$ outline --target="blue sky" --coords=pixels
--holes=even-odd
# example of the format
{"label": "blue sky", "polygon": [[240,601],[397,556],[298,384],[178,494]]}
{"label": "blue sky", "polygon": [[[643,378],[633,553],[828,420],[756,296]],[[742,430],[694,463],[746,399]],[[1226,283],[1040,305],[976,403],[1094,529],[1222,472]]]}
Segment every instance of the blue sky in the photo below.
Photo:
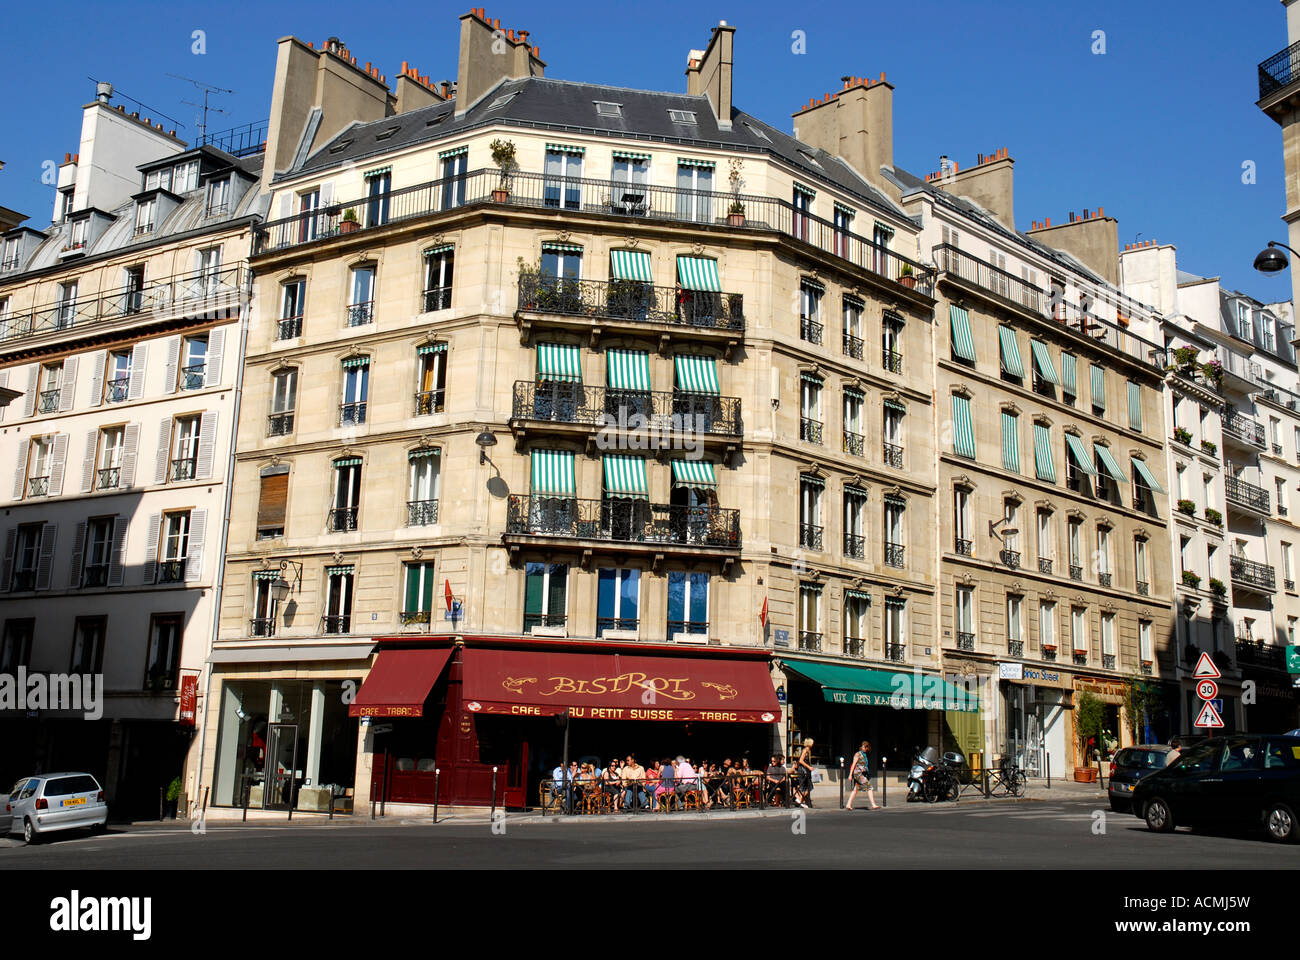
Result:
{"label": "blue sky", "polygon": [[[1138,237],[1177,244],[1180,266],[1270,301],[1289,296],[1288,275],[1260,276],[1251,269],[1252,256],[1270,239],[1284,240],[1281,130],[1257,110],[1257,63],[1286,46],[1284,11],[1278,0],[1140,0],[1061,3],[1015,2],[840,3],[586,2],[551,4],[482,1],[504,27],[529,29],[552,77],[654,89],[683,90],[686,52],[707,43],[710,27],[723,18],[736,27],[735,103],[787,131],[795,108],[836,88],[843,75],[886,76],[894,84],[895,162],[917,174],[936,170],[941,153],[968,167],[976,156],[1005,146],[1016,161],[1016,226],[1100,206],[1118,219],[1121,245]],[[93,98],[92,76],[149,105],[141,114],[175,117],[186,140],[196,136],[196,110],[181,101],[203,99],[200,90],[167,74],[178,74],[236,91],[214,101],[230,113],[210,118],[211,130],[267,118],[277,38],[290,33],[319,44],[329,35],[342,37],[360,61],[370,60],[391,78],[405,59],[436,80],[455,78],[459,15],[471,5],[402,1],[340,5],[296,2],[120,3],[9,4],[0,36],[0,61],[7,65],[0,109],[0,204],[30,214],[33,227],[49,223],[53,189],[40,183],[41,163],[77,149],[81,105]],[[195,30],[205,31],[206,54],[191,52]],[[1242,164],[1254,162],[1256,184],[1242,184]],[[807,53],[793,53],[793,32],[804,31]],[[1093,53],[1097,30],[1104,31],[1105,54]]]}

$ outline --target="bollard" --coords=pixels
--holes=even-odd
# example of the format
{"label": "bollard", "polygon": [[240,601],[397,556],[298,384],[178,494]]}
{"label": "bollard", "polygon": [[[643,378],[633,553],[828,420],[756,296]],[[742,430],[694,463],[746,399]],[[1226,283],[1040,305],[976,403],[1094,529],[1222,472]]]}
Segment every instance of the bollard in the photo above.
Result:
{"label": "bollard", "polygon": [[439,791],[440,769],[435,767],[435,780],[434,803],[434,823],[438,823]]}
{"label": "bollard", "polygon": [[245,778],[243,793],[243,805],[242,822],[247,822],[247,817],[250,789],[249,784]]}
{"label": "bollard", "polygon": [[498,767],[494,765],[492,769],[491,805],[490,821],[495,822],[496,795]]}
{"label": "bollard", "polygon": [[881,774],[882,797],[881,806],[886,808],[887,804],[887,757],[882,756],[880,768]]}
{"label": "bollard", "polygon": [[1045,752],[1046,787],[1047,789],[1051,789],[1051,775],[1050,752]]}
{"label": "bollard", "polygon": [[844,757],[840,755],[840,792],[839,805],[842,810],[845,805],[844,788],[845,790],[845,776]]}
{"label": "bollard", "polygon": [[161,786],[159,789],[159,819],[161,823],[165,818],[165,798],[164,800],[165,790]]}

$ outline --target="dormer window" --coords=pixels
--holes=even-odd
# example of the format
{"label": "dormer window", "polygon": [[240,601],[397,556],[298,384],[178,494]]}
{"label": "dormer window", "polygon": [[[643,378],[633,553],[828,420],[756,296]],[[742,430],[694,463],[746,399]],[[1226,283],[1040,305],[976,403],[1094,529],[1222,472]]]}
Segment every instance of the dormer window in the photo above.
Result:
{"label": "dormer window", "polygon": [[156,197],[152,197],[146,200],[140,201],[137,205],[135,229],[135,235],[138,236],[150,233],[154,230],[157,205]]}
{"label": "dormer window", "polygon": [[695,111],[675,110],[670,109],[668,112],[670,121],[674,123],[693,124],[697,123]]}
{"label": "dormer window", "polygon": [[171,190],[172,171],[171,167],[159,170],[152,171],[145,175],[144,190],[162,189]]}
{"label": "dormer window", "polygon": [[75,189],[68,189],[61,195],[60,202],[60,221],[66,221],[73,211],[73,206],[75,193]]}
{"label": "dormer window", "polygon": [[182,194],[196,189],[198,185],[199,165],[198,160],[178,164],[174,169],[172,181],[172,193]]}
{"label": "dormer window", "polygon": [[19,243],[18,238],[12,237],[5,240],[0,248],[0,270],[11,270],[16,268],[19,263]]}
{"label": "dormer window", "polygon": [[616,118],[622,118],[622,105],[618,103],[599,101],[594,101],[596,111],[598,116]]}
{"label": "dormer window", "polygon": [[73,250],[83,249],[86,245],[86,240],[88,224],[88,218],[83,218],[72,223],[71,239],[69,248]]}
{"label": "dormer window", "polygon": [[208,189],[207,216],[217,216],[226,215],[229,211],[229,205],[231,193],[231,178],[228,176],[221,179],[212,181]]}

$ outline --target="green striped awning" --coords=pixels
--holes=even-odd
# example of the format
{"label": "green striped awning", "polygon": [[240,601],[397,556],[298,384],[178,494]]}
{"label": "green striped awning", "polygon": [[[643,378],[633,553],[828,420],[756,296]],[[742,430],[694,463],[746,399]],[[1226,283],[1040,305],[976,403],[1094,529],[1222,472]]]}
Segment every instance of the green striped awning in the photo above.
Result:
{"label": "green striped awning", "polygon": [[1050,430],[1047,426],[1040,424],[1034,424],[1034,433],[1035,466],[1037,479],[1052,483],[1056,483],[1056,477],[1053,452],[1051,444]]}
{"label": "green striped awning", "polygon": [[391,165],[389,165],[365,171],[362,178],[368,178],[377,177],[387,173],[391,172]]}
{"label": "green striped awning", "polygon": [[454,251],[454,244],[441,244],[424,250],[424,256],[428,257]]}
{"label": "green striped awning", "polygon": [[613,279],[639,281],[648,283],[652,282],[651,263],[650,253],[643,251],[621,250],[612,250],[611,255],[611,275]]}
{"label": "green striped awning", "polygon": [[717,161],[691,158],[678,157],[678,166],[696,167],[710,169],[714,169]]}
{"label": "green striped awning", "polygon": [[606,351],[607,367],[607,386],[614,389],[647,392],[651,390],[649,355],[648,351],[610,349]]}
{"label": "green striped awning", "polygon": [[276,570],[259,570],[253,572],[253,579],[259,581],[276,581],[280,576],[280,571]]}
{"label": "green striped awning", "polygon": [[1127,483],[1129,479],[1111,452],[1106,446],[1099,444],[1094,444],[1094,450],[1106,471],[1116,480],[1121,483]]}
{"label": "green striped awning", "polygon": [[544,145],[547,151],[579,155],[585,154],[585,147],[573,145],[554,143],[549,142]]}
{"label": "green striped awning", "polygon": [[1019,417],[1015,414],[1003,411],[1002,416],[1002,449],[1003,465],[1005,469],[1016,473],[1020,473],[1019,426]]}
{"label": "green striped awning", "polygon": [[957,455],[971,459],[976,459],[975,438],[969,398],[954,394],[952,398],[953,425],[954,431],[954,451]]}
{"label": "green striped awning", "polygon": [[816,196],[816,190],[797,181],[793,183],[794,190],[804,194],[812,198]]}
{"label": "green striped awning", "polygon": [[1141,388],[1139,384],[1133,381],[1127,381],[1129,424],[1130,429],[1141,431],[1142,427],[1141,394]]}
{"label": "green striped awning", "polygon": [[1097,472],[1085,445],[1081,439],[1071,434],[1066,434],[1065,437],[1068,451],[1072,456],[1076,465],[1081,471],[1090,476],[1095,476]]}
{"label": "green striped awning", "polygon": [[648,491],[644,458],[636,456],[619,454],[608,454],[603,457],[605,492],[608,497],[619,498],[648,499]]}
{"label": "green striped awning", "polygon": [[575,473],[575,454],[571,451],[544,449],[535,449],[531,455],[531,470],[532,494],[548,496],[571,497],[575,495],[576,488]]}
{"label": "green striped awning", "polygon": [[369,365],[370,359],[368,356],[362,356],[360,357],[353,357],[347,358],[342,361],[342,368],[349,369],[361,367]]}
{"label": "green striped awning", "polygon": [[362,458],[358,457],[345,457],[333,461],[333,466],[337,468],[343,467],[358,466],[362,464]]}
{"label": "green striped awning", "polygon": [[1024,378],[1024,368],[1014,331],[1011,327],[1001,324],[998,328],[1002,371],[1013,377]]}
{"label": "green striped awning", "polygon": [[325,570],[326,576],[345,575],[352,575],[355,568],[351,565],[339,565],[337,566],[327,566]]}
{"label": "green striped awning", "polygon": [[1090,366],[1091,392],[1091,404],[1095,409],[1104,410],[1106,402],[1105,389],[1105,372],[1103,368],[1093,362]]}
{"label": "green striped awning", "polygon": [[833,209],[839,212],[846,214],[851,217],[855,217],[857,211],[853,208],[846,205],[838,201],[834,201],[833,205]]}
{"label": "green striped awning", "polygon": [[716,487],[716,479],[713,465],[710,461],[698,460],[672,460],[671,465],[673,480],[678,486],[711,489]]}
{"label": "green striped awning", "polygon": [[870,601],[870,593],[865,591],[845,588],[843,595],[845,599],[862,600]]}
{"label": "green striped awning", "polygon": [[580,348],[576,345],[552,343],[537,343],[538,369],[538,380],[581,382],[581,361]]}
{"label": "green striped awning", "polygon": [[803,276],[800,279],[801,286],[805,286],[824,294],[826,289],[825,284],[818,280],[811,277]]}
{"label": "green striped awning", "polygon": [[847,386],[843,388],[843,394],[846,399],[853,399],[859,401],[865,401],[865,393],[862,389],[855,387]]}
{"label": "green striped awning", "polygon": [[716,395],[720,393],[715,360],[710,357],[678,354],[674,356],[675,387],[682,392],[708,394]]}
{"label": "green striped awning", "polygon": [[888,399],[883,402],[883,408],[894,410],[900,413],[906,414],[906,407],[901,403],[897,401]]}
{"label": "green striped awning", "polygon": [[541,243],[541,251],[546,252],[571,253],[582,253],[583,249],[582,245],[560,242],[549,241]]}
{"label": "green striped awning", "polygon": [[447,158],[462,155],[468,153],[468,145],[463,145],[439,152],[439,158]]}
{"label": "green striped awning", "polygon": [[1144,461],[1135,457],[1131,457],[1131,463],[1135,472],[1153,492],[1164,494],[1164,489],[1155,477]]}
{"label": "green striped awning", "polygon": [[1061,384],[1064,392],[1074,396],[1078,395],[1077,382],[1077,361],[1074,355],[1063,352],[1061,356],[1062,370]]}
{"label": "green striped awning", "polygon": [[425,459],[433,457],[440,457],[441,452],[440,448],[434,447],[422,447],[414,449],[408,451],[408,461]]}
{"label": "green striped awning", "polygon": [[976,354],[967,309],[950,304],[950,316],[953,352],[960,358],[972,363],[976,362]]}
{"label": "green striped awning", "polygon": [[822,478],[812,475],[800,475],[801,483],[819,489],[825,489],[825,482]]}
{"label": "green striped awning", "polygon": [[651,154],[643,152],[633,151],[615,150],[611,152],[614,160],[650,160]]}
{"label": "green striped awning", "polygon": [[424,344],[417,348],[417,355],[421,356],[436,353],[445,353],[449,347],[446,342],[436,342],[429,344]]}
{"label": "green striped awning", "polygon": [[1047,345],[1041,341],[1031,340],[1031,350],[1034,364],[1040,378],[1049,383],[1058,385],[1061,383],[1054,366]]}
{"label": "green striped awning", "polygon": [[678,256],[677,261],[679,283],[684,289],[696,291],[721,292],[716,260],[705,258]]}

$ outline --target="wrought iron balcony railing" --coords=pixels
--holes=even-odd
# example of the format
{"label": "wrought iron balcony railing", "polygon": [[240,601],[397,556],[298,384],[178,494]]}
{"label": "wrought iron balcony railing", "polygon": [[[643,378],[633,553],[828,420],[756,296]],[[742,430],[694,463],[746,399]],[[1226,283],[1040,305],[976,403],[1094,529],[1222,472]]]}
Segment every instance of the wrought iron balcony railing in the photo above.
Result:
{"label": "wrought iron balcony railing", "polygon": [[1232,556],[1230,560],[1230,572],[1232,581],[1247,587],[1257,588],[1268,591],[1276,590],[1275,570],[1272,566],[1255,562],[1242,557]]}
{"label": "wrought iron balcony railing", "polygon": [[1008,655],[1017,658],[1024,656],[1024,640],[1008,639]]}
{"label": "wrought iron balcony railing", "polygon": [[1149,582],[1141,580],[1136,580],[1136,590],[1139,595],[1145,596],[1149,596],[1150,587]]}
{"label": "wrought iron balcony railing", "polygon": [[1021,562],[1021,552],[1014,550],[1004,549],[1000,551],[1000,558],[1002,563],[1012,569],[1019,569]]}
{"label": "wrought iron balcony railing", "polygon": [[121,470],[119,466],[110,466],[112,467],[97,468],[95,476],[95,490],[102,490],[116,489],[120,486],[121,480]]}
{"label": "wrought iron balcony railing", "polygon": [[821,652],[823,636],[822,632],[800,630],[798,633],[797,642],[797,649],[804,651]]}
{"label": "wrought iron balcony railing", "polygon": [[249,635],[253,637],[269,637],[274,636],[276,624],[275,618],[251,618],[249,621]]}
{"label": "wrought iron balcony railing", "polygon": [[346,305],[346,320],[349,327],[365,325],[374,321],[374,301],[369,301]]}
{"label": "wrought iron balcony railing", "polygon": [[1153,664],[1149,661],[1143,661],[1140,665],[1140,673],[1144,675],[1152,675],[1153,671]]}
{"label": "wrought iron balcony railing", "polygon": [[452,288],[448,286],[426,289],[422,294],[423,302],[423,311],[428,312],[449,309],[451,305],[451,294]]}
{"label": "wrought iron balcony railing", "polygon": [[284,436],[292,433],[294,425],[294,412],[273,413],[268,416],[268,428],[267,435],[271,437]]}
{"label": "wrought iron balcony railing", "polygon": [[845,654],[850,657],[861,658],[866,656],[866,639],[859,637],[845,637]]}
{"label": "wrought iron balcony railing", "polygon": [[865,435],[847,430],[843,432],[842,446],[843,452],[856,456],[863,456],[865,448]]}
{"label": "wrought iron balcony railing", "polygon": [[1116,669],[1117,658],[1115,654],[1102,654],[1102,667],[1105,669]]}
{"label": "wrought iron balcony railing", "polygon": [[351,619],[350,615],[330,615],[322,616],[321,621],[321,632],[324,634],[345,634],[350,632],[350,623]]}
{"label": "wrought iron balcony railing", "polygon": [[536,276],[531,274],[520,278],[518,288],[518,310],[577,317],[739,332],[746,328],[741,294],[685,290],[625,280],[600,281]]}
{"label": "wrought iron balcony railing", "polygon": [[1270,506],[1271,498],[1269,492],[1264,488],[1235,477],[1225,476],[1224,480],[1226,497],[1228,501],[1265,514],[1270,513]]}
{"label": "wrought iron balcony railing", "polygon": [[38,395],[36,412],[39,414],[48,414],[58,412],[61,391],[57,388],[49,390],[41,391]]}
{"label": "wrought iron balcony railing", "polygon": [[184,457],[171,460],[170,465],[169,480],[175,482],[195,479],[197,461],[196,457]]}
{"label": "wrought iron balcony railing", "polygon": [[885,465],[898,469],[903,469],[903,446],[885,441],[882,446],[882,455]]}
{"label": "wrought iron balcony railing", "polygon": [[1265,449],[1267,444],[1264,426],[1252,418],[1236,412],[1225,412],[1221,420],[1222,430],[1225,435],[1235,437],[1260,449]]}
{"label": "wrought iron balcony railing", "polygon": [[639,618],[631,618],[597,617],[597,636],[601,636],[607,631],[618,631],[637,632],[639,628]]}
{"label": "wrought iron balcony railing", "polygon": [[43,497],[48,495],[49,491],[49,476],[38,476],[28,478],[27,485],[27,497]]}
{"label": "wrought iron balcony railing", "polygon": [[865,552],[866,539],[863,535],[845,534],[844,541],[844,553],[846,557],[857,559],[865,559]]}
{"label": "wrought iron balcony railing", "polygon": [[882,367],[888,372],[895,374],[902,374],[903,357],[901,353],[886,348],[882,348]]}
{"label": "wrought iron balcony railing", "polygon": [[1045,645],[1041,647],[1041,658],[1045,661],[1053,662],[1057,660],[1057,648],[1053,646],[1047,646]]}
{"label": "wrought iron balcony railing", "polygon": [[414,396],[415,400],[415,416],[421,416],[428,415],[442,411],[444,407],[445,390],[418,391]]}
{"label": "wrought iron balcony railing", "polygon": [[585,425],[634,431],[646,429],[658,434],[740,436],[743,431],[740,398],[681,392],[643,392],[557,381],[517,381],[514,386],[512,419]]}
{"label": "wrought iron balcony railing", "polygon": [[893,662],[905,662],[905,645],[900,643],[894,643],[886,642],[883,649],[884,659]]}
{"label": "wrought iron balcony railing", "polygon": [[802,340],[817,345],[822,343],[824,325],[810,318],[802,317],[800,325],[800,335]]}
{"label": "wrought iron balcony railing", "polygon": [[905,554],[905,548],[902,544],[886,542],[884,546],[884,560],[886,564],[890,566],[900,568],[904,566]]}
{"label": "wrought iron balcony railing", "polygon": [[973,556],[973,540],[958,538],[955,541],[955,552],[960,555],[969,556]]}
{"label": "wrought iron balcony railing", "polygon": [[678,634],[684,634],[696,636],[707,636],[709,632],[709,621],[687,620],[667,620],[667,636],[670,641]]}
{"label": "wrought iron balcony railing", "polygon": [[805,417],[801,417],[800,424],[800,439],[809,442],[821,444],[822,440],[823,425],[821,421],[815,420]]}
{"label": "wrought iron balcony railing", "polygon": [[1244,638],[1236,638],[1236,655],[1238,663],[1266,667],[1278,670],[1286,670],[1286,652],[1284,647]]}
{"label": "wrought iron balcony railing", "polygon": [[863,338],[845,332],[842,337],[842,350],[843,354],[854,359],[862,359],[863,353]]}
{"label": "wrought iron balcony railing", "polygon": [[1071,563],[1069,567],[1069,574],[1071,580],[1082,581],[1083,577],[1083,569],[1081,565]]}
{"label": "wrought iron balcony railing", "polygon": [[823,526],[800,522],[800,547],[808,549],[821,550],[823,543]]}
{"label": "wrought iron balcony railing", "polygon": [[157,583],[178,583],[185,581],[186,563],[186,558],[171,558],[158,561],[157,578]]}
{"label": "wrought iron balcony railing", "polygon": [[541,613],[525,613],[523,625],[523,633],[530,633],[535,627],[552,628],[563,628],[567,622],[567,617],[563,614]]}
{"label": "wrought iron balcony railing", "polygon": [[405,626],[414,625],[428,625],[431,621],[431,614],[427,609],[422,611],[401,611],[399,615],[400,623]]}
{"label": "wrought iron balcony railing", "polygon": [[1098,572],[1098,582],[1099,586],[1108,587],[1112,586],[1112,574]]}
{"label": "wrought iron balcony railing", "polygon": [[965,651],[974,651],[975,647],[975,633],[966,631],[957,631],[957,649]]}
{"label": "wrought iron balcony railing", "polygon": [[718,507],[652,504],[644,500],[624,499],[587,500],[537,495],[510,495],[508,503],[506,535],[569,538],[624,543],[662,544],[739,550],[741,545],[740,515],[738,510]]}
{"label": "wrought iron balcony railing", "polygon": [[332,532],[345,532],[357,529],[358,507],[337,507],[329,510],[327,517],[327,529]]}
{"label": "wrought iron balcony railing", "polygon": [[1270,57],[1258,65],[1259,96],[1261,100],[1290,84],[1300,78],[1300,42],[1297,42]]}
{"label": "wrought iron balcony railing", "polygon": [[206,362],[200,362],[180,368],[178,387],[183,391],[202,389],[205,383]]}
{"label": "wrought iron balcony railing", "polygon": [[362,401],[340,404],[340,410],[339,421],[340,425],[365,423],[367,402]]}
{"label": "wrought iron balcony railing", "polygon": [[1072,661],[1074,665],[1085,666],[1088,664],[1088,654],[1085,652],[1074,651]]}
{"label": "wrought iron balcony railing", "polygon": [[81,587],[102,587],[107,585],[109,567],[108,563],[87,563],[83,569],[81,583]]}
{"label": "wrought iron balcony railing", "polygon": [[300,315],[278,319],[277,323],[276,340],[278,341],[292,339],[300,337],[302,332],[303,317]]}
{"label": "wrought iron balcony railing", "polygon": [[432,525],[438,523],[438,508],[439,502],[436,498],[431,500],[407,501],[408,517],[407,522],[408,526],[415,526]]}
{"label": "wrought iron balcony railing", "polygon": [[124,376],[105,381],[105,402],[114,403],[125,401],[129,395],[129,376]]}
{"label": "wrought iron balcony railing", "polygon": [[1040,573],[1050,575],[1053,571],[1053,559],[1041,557],[1038,560],[1038,569]]}

